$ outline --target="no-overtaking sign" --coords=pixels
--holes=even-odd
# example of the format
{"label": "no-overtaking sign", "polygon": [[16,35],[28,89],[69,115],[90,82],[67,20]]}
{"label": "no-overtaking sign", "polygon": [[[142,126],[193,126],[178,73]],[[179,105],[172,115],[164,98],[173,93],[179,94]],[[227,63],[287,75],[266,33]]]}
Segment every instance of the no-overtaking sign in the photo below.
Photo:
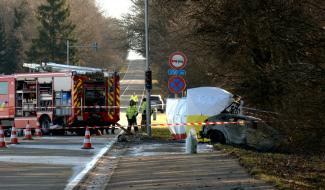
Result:
{"label": "no-overtaking sign", "polygon": [[179,52],[176,52],[172,53],[169,57],[169,64],[171,68],[176,69],[183,69],[185,66],[187,62],[187,58],[184,53],[177,51]]}

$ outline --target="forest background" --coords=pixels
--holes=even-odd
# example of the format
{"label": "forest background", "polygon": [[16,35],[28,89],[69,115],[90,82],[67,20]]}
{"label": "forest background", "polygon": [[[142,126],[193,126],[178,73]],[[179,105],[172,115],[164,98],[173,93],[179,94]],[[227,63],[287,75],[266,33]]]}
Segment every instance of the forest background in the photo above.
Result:
{"label": "forest background", "polygon": [[[181,49],[188,57],[186,80],[189,88],[201,86],[217,86],[239,95],[244,99],[247,114],[263,118],[267,123],[285,134],[286,142],[283,150],[298,153],[324,153],[325,147],[325,8],[325,1],[319,0],[149,0],[149,31],[150,61],[153,70],[160,71],[154,74],[159,84],[160,89],[167,89],[168,76],[162,72],[168,69],[168,54]],[[68,37],[73,44],[88,45],[95,41],[100,45],[96,52],[88,48],[78,48],[72,49],[71,63],[117,70],[125,64],[128,50],[133,50],[144,55],[144,0],[132,0],[134,4],[129,13],[120,20],[103,16],[93,0],[0,0],[0,73],[12,73],[22,71],[22,62],[57,61],[65,64],[65,44]],[[47,2],[59,7],[61,11],[57,15],[58,27],[51,30],[50,18],[43,12],[49,10],[45,7],[39,8]],[[168,90],[161,90],[161,94],[168,98]],[[43,29],[48,27],[51,35],[46,35]]]}

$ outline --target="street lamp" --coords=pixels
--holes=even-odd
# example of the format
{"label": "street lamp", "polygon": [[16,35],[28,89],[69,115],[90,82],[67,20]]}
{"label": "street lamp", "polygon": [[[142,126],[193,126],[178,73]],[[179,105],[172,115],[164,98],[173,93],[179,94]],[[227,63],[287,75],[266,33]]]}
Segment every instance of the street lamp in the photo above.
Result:
{"label": "street lamp", "polygon": [[70,41],[68,39],[66,42],[66,49],[67,53],[66,53],[67,55],[66,60],[66,64],[69,65],[69,49],[73,47],[84,48],[93,48],[96,52],[98,48],[98,46],[97,42],[94,42],[90,45],[70,45]]}

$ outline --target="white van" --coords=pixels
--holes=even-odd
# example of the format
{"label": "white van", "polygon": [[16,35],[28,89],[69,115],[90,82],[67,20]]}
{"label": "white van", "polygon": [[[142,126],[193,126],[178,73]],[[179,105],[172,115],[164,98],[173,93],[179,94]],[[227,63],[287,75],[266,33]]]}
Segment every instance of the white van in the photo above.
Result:
{"label": "white van", "polygon": [[154,108],[155,108],[162,113],[164,113],[165,109],[165,104],[163,100],[160,95],[151,95],[150,99],[151,103],[151,107]]}

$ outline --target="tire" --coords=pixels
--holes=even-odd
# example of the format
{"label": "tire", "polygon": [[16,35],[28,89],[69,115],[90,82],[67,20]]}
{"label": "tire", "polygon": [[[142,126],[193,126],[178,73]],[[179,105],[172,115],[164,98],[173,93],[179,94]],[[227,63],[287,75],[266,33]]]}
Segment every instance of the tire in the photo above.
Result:
{"label": "tire", "polygon": [[42,133],[42,134],[46,135],[50,134],[50,124],[51,122],[49,117],[47,116],[43,116],[40,120],[40,125]]}
{"label": "tire", "polygon": [[211,132],[209,136],[210,140],[211,143],[214,144],[218,143],[225,144],[226,142],[225,138],[222,132],[214,130],[214,131]]}
{"label": "tire", "polygon": [[75,131],[78,136],[84,136],[85,134],[85,129],[76,129],[76,131]]}
{"label": "tire", "polygon": [[61,129],[59,130],[52,130],[50,133],[55,136],[61,136],[65,135],[65,131]]}
{"label": "tire", "polygon": [[4,130],[4,136],[6,137],[10,137],[11,135],[11,128],[9,129],[10,128]]}

